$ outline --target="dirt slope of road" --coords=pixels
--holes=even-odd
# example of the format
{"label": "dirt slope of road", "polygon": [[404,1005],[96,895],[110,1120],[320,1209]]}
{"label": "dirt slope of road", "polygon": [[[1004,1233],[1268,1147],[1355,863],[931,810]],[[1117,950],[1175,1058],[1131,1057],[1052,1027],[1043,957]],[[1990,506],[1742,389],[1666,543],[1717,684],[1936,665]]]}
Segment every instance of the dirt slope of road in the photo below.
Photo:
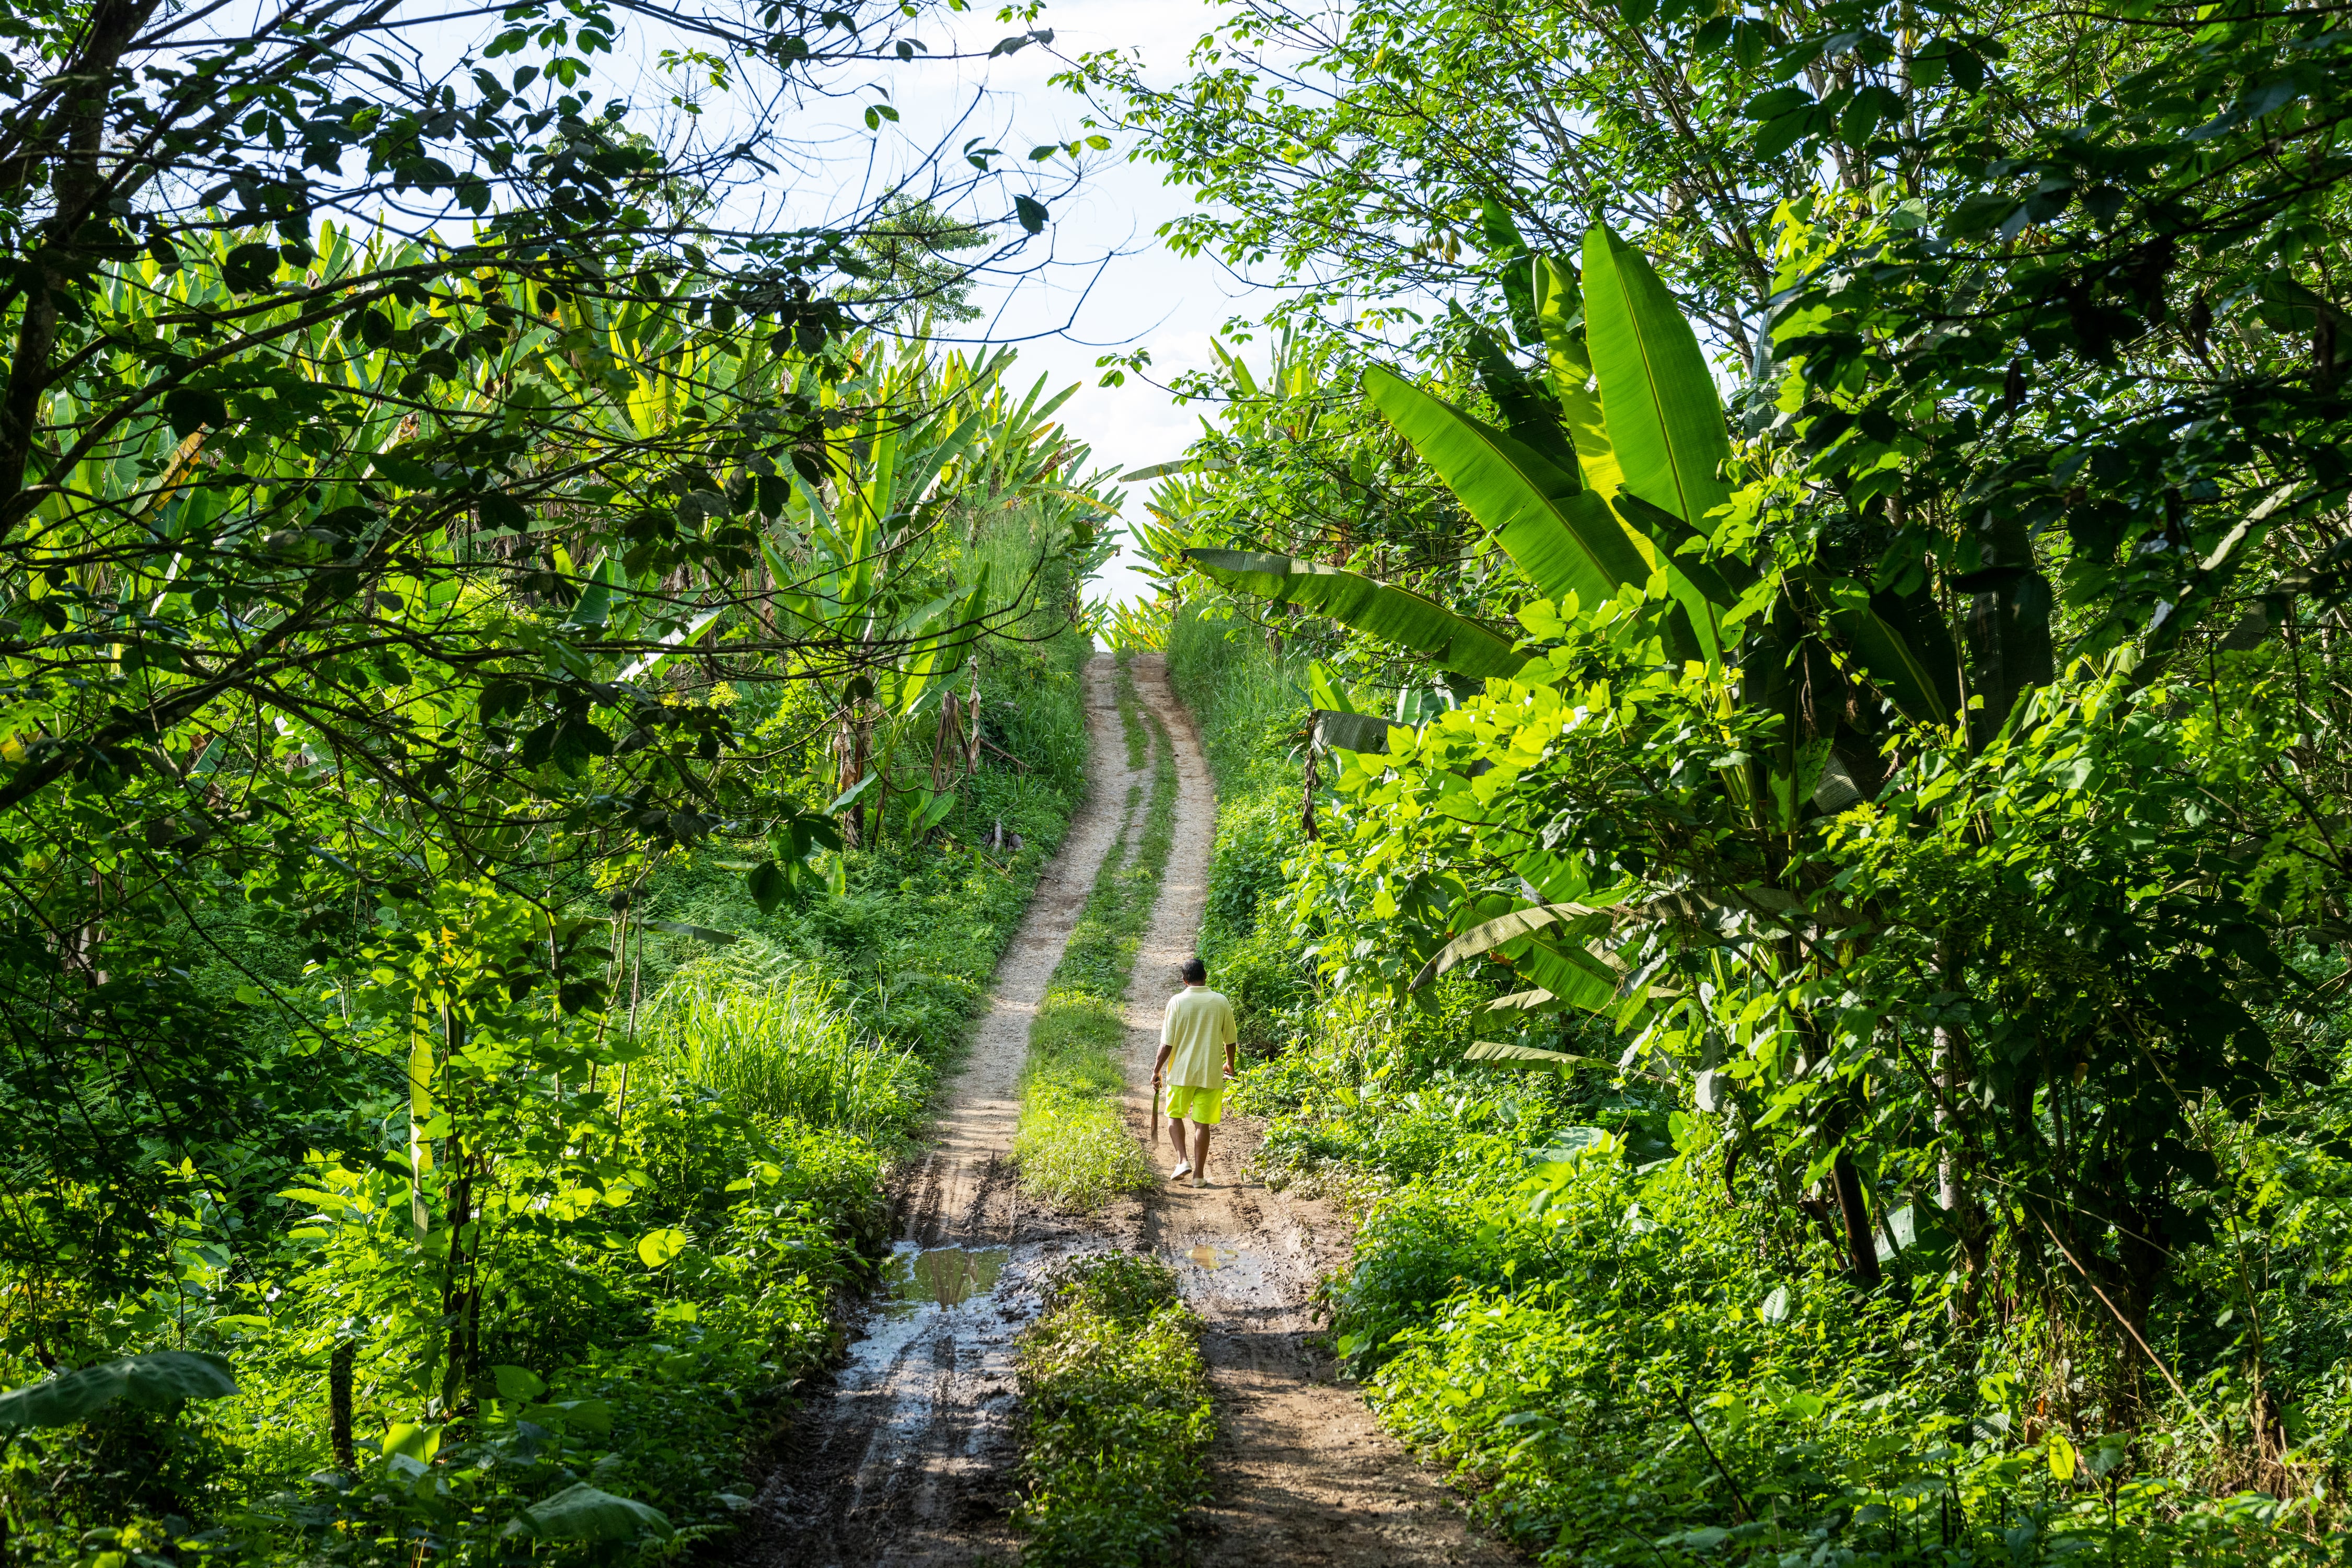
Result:
{"label": "dirt slope of road", "polygon": [[[1191,1558],[1202,1564],[1373,1565],[1511,1563],[1518,1559],[1470,1530],[1437,1480],[1380,1430],[1355,1391],[1335,1384],[1331,1360],[1311,1347],[1313,1291],[1321,1278],[1345,1261],[1346,1226],[1328,1205],[1289,1199],[1244,1174],[1257,1141],[1245,1119],[1229,1118],[1213,1147],[1210,1189],[1171,1185],[1145,1196],[1138,1239],[1178,1268],[1183,1294],[1207,1323],[1203,1345],[1218,1405],[1221,1434],[1213,1458],[1219,1500],[1202,1521]],[[1171,857],[1152,922],[1139,952],[1129,1007],[1130,1116],[1140,1136],[1150,1135],[1150,1076],[1162,1005],[1181,981],[1176,970],[1193,952],[1204,909],[1214,826],[1213,787],[1192,719],[1169,689],[1161,659],[1139,658],[1133,670],[1139,691],[1172,736],[1181,787]],[[1163,1170],[1172,1162],[1163,1131],[1154,1156]]]}
{"label": "dirt slope of road", "polygon": [[[1017,1460],[1012,1338],[1036,1311],[1035,1275],[1055,1255],[1110,1248],[1156,1252],[1178,1268],[1185,1297],[1202,1315],[1221,1426],[1213,1461],[1219,1498],[1192,1527],[1187,1559],[1198,1564],[1355,1568],[1519,1561],[1468,1528],[1438,1482],[1388,1438],[1313,1344],[1312,1294],[1320,1278],[1345,1260],[1346,1226],[1326,1205],[1287,1199],[1244,1175],[1256,1140],[1245,1120],[1230,1117],[1215,1146],[1211,1189],[1167,1186],[1079,1220],[1023,1206],[1008,1163],[1027,1029],[1104,857],[1139,826],[1127,815],[1128,790],[1150,770],[1128,771],[1113,697],[1116,674],[1107,655],[1089,665],[1090,795],[997,974],[993,1003],[950,1095],[938,1144],[901,1184],[894,1300],[872,1310],[834,1387],[812,1400],[782,1443],[739,1555],[762,1568],[934,1568],[1013,1561],[1018,1545],[1008,1521]],[[1150,1075],[1160,1010],[1194,948],[1205,900],[1214,825],[1213,788],[1192,722],[1169,689],[1161,659],[1145,655],[1132,668],[1139,696],[1160,718],[1174,748],[1180,788],[1170,866],[1135,967],[1129,1007],[1129,1114],[1139,1137],[1149,1135]],[[1158,1169],[1172,1163],[1164,1138],[1150,1152]]]}
{"label": "dirt slope of road", "polygon": [[1127,770],[1111,660],[1098,656],[1085,671],[1090,758],[1087,795],[996,973],[990,1009],[976,1029],[965,1064],[949,1089],[935,1141],[924,1159],[893,1184],[898,1241],[889,1270],[890,1297],[872,1305],[831,1388],[819,1390],[783,1436],[741,1542],[744,1560],[775,1568],[964,1563],[1003,1531],[1017,1451],[1013,1418],[1012,1337],[1037,1307],[1026,1282],[1043,1254],[1067,1229],[1052,1215],[1024,1213],[1009,1159],[1029,1028],[1106,856],[1129,833],[1129,786],[1149,776]]}

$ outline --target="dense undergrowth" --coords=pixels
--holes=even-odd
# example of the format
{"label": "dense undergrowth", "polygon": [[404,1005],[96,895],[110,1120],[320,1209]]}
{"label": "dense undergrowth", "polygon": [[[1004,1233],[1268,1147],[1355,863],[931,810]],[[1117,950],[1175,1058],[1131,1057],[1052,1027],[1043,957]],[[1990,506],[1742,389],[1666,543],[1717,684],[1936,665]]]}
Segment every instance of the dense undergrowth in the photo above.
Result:
{"label": "dense undergrowth", "polygon": [[[882,1177],[916,1132],[1084,784],[1083,638],[1067,633],[1045,645],[990,647],[982,675],[996,747],[932,829],[884,826],[842,860],[838,889],[762,913],[726,844],[673,855],[635,889],[625,920],[585,893],[583,911],[612,919],[626,978],[601,1023],[503,1018],[501,1038],[541,1029],[557,1070],[546,1115],[522,1101],[498,1170],[478,1174],[469,1229],[413,1236],[408,1180],[410,1087],[396,1072],[222,1170],[184,1169],[163,1209],[180,1226],[173,1280],[163,1289],[89,1298],[73,1346],[16,1340],[0,1357],[0,1386],[33,1382],[51,1357],[77,1364],[165,1344],[219,1354],[240,1392],[172,1411],[115,1407],[79,1426],[16,1436],[0,1474],[13,1561],[161,1563],[208,1553],[328,1563],[490,1562],[724,1533],[748,1500],[748,1460],[803,1378],[838,1346],[838,1294],[867,1284],[887,1237]],[[254,965],[296,986],[304,962],[289,944],[255,942]],[[434,1272],[438,1313],[411,1306],[418,1258]],[[423,1126],[448,1161],[468,1157],[439,1121]],[[485,1089],[517,1068],[493,1059],[475,1068]]]}
{"label": "dense undergrowth", "polygon": [[1176,790],[1173,752],[1156,717],[1142,710],[1122,659],[1118,698],[1130,771],[1157,752],[1147,797],[1139,784],[1129,789],[1124,830],[1105,858],[1030,1031],[1013,1152],[1024,1191],[1068,1209],[1095,1209],[1114,1194],[1150,1185],[1153,1172],[1125,1125],[1124,999],[1129,986],[1138,943],[1151,917],[1171,845]]}
{"label": "dense undergrowth", "polygon": [[[1606,1035],[1539,1016],[1517,1038],[1585,1058],[1555,1070],[1515,1071],[1462,1061],[1465,1047],[1496,1026],[1473,1009],[1513,984],[1457,969],[1419,1009],[1367,1002],[1333,983],[1285,910],[1285,862],[1307,851],[1298,824],[1305,675],[1194,605],[1176,617],[1171,673],[1201,722],[1222,800],[1204,947],[1214,983],[1239,999],[1249,1053],[1234,1102],[1267,1121],[1266,1178],[1319,1184],[1355,1204],[1361,1225],[1352,1267],[1328,1292],[1337,1348],[1393,1432],[1454,1471],[1476,1517],[1547,1563],[2322,1563],[2339,1555],[2347,1428],[2345,1239],[2324,1130],[2341,1123],[2337,1086],[2308,1090],[2238,1142],[2243,1173],[2217,1244],[2185,1249],[2173,1284],[2149,1314],[2148,1339],[2188,1397],[2144,1363],[2119,1373],[2112,1335],[2085,1331],[2063,1276],[1954,1326],[1959,1276],[1926,1215],[1887,1205],[1881,1291],[1857,1292],[1827,1226],[1791,1219],[1752,1164],[1744,1169],[1685,1083],[1619,1071]],[[2121,1382],[2137,1387],[2142,1420],[2113,1419],[2098,1401]]]}
{"label": "dense undergrowth", "polygon": [[1026,1409],[1023,1499],[1016,1516],[1028,1534],[1022,1560],[1032,1568],[1127,1568],[1170,1559],[1183,1514],[1209,1497],[1205,1454],[1214,1431],[1214,1417],[1198,1342],[1200,1321],[1179,1299],[1173,1269],[1154,1258],[1108,1253],[1069,1259],[1046,1281],[1046,1310],[1021,1337],[1017,1367]]}

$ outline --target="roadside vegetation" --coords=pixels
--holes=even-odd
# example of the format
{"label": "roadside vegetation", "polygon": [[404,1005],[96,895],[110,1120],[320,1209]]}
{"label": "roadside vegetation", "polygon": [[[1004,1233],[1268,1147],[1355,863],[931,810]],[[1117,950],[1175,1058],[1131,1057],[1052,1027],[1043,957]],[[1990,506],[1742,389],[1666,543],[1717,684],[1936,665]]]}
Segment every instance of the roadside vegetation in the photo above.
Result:
{"label": "roadside vegetation", "polygon": [[[1257,1027],[1233,1102],[1266,1124],[1262,1176],[1342,1199],[1360,1223],[1354,1260],[1329,1292],[1334,1345],[1392,1432],[1458,1476],[1475,1517],[1546,1562],[1706,1563],[1837,1550],[1850,1562],[2326,1563],[2338,1541],[2332,1478],[2347,1418],[2339,1305],[2315,1283],[2335,1254],[2309,1227],[2322,1217],[2266,1177],[2250,1189],[2234,1237],[2182,1259],[2182,1279],[2151,1314],[2150,1343],[2189,1395],[2171,1402],[2159,1373],[2138,1426],[2114,1432],[2083,1411],[2107,1346],[2064,1297],[1993,1325],[1958,1318],[1960,1255],[1906,1199],[1890,1203],[1877,1248],[1881,1287],[1858,1295],[1835,1231],[1817,1210],[1783,1220],[1719,1121],[1696,1108],[1686,1079],[1621,1069],[1605,1036],[1567,1019],[1515,1036],[1574,1059],[1517,1071],[1464,1058],[1498,1033],[1489,1002],[1519,983],[1506,971],[1453,973],[1408,999],[1366,996],[1334,982],[1296,907],[1298,871],[1321,854],[1298,826],[1303,778],[1294,742],[1307,705],[1312,660],[1271,657],[1260,634],[1213,603],[1176,615],[1169,650],[1179,692],[1200,718],[1222,799],[1205,945],[1215,984],[1251,999]],[[2292,1414],[2295,1436],[2268,1461],[2246,1403],[2259,1393]],[[2261,1168],[2327,1156],[2294,1151],[2296,1117],[2327,1113],[2326,1090],[2285,1116]],[[2251,1312],[2267,1326],[2259,1363],[2232,1324]],[[2257,1259],[2278,1272],[2249,1292],[2236,1270]]]}
{"label": "roadside vegetation", "polygon": [[1210,1497],[1205,1454],[1216,1430],[1206,1371],[1198,1345],[1200,1321],[1179,1299],[1173,1268],[1156,1259],[1123,1254],[1096,1254],[1068,1259],[1046,1280],[1045,1311],[1021,1336],[1017,1364],[1025,1413],[1022,1499],[1014,1517],[1026,1536],[1021,1560],[1031,1568],[1137,1568],[1174,1559],[1182,1515]]}
{"label": "roadside vegetation", "polygon": [[1141,709],[1124,658],[1120,660],[1118,698],[1130,771],[1157,755],[1149,785],[1129,786],[1122,831],[1108,853],[1030,1031],[1013,1153],[1024,1191],[1071,1211],[1095,1210],[1114,1194],[1149,1187],[1156,1180],[1150,1154],[1139,1149],[1126,1121],[1125,1005],[1139,942],[1150,922],[1171,845],[1177,782],[1172,750],[1155,716]]}
{"label": "roadside vegetation", "polygon": [[[451,16],[327,3],[258,24],[135,1],[18,13],[8,28],[0,239],[29,284],[0,294],[0,1555],[11,1563],[565,1562],[678,1552],[735,1527],[764,1440],[828,1357],[886,1240],[885,1174],[912,1140],[1085,779],[1078,586],[1105,560],[1116,494],[1004,352],[971,356],[925,342],[919,325],[966,269],[938,251],[1003,253],[1043,228],[1041,169],[1008,190],[978,157],[966,184],[814,226],[737,189],[797,155],[783,119],[712,150],[677,132],[679,99],[634,105],[599,73],[617,47],[651,61],[675,17],[631,4]],[[907,13],[854,5],[820,19],[787,8],[705,14],[692,70],[782,100],[900,63]],[[835,295],[854,280],[859,306],[911,330],[881,336]]]}
{"label": "roadside vegetation", "polygon": [[[1254,1034],[1239,1102],[1266,1119],[1268,1179],[1318,1184],[1360,1215],[1354,1264],[1329,1289],[1335,1347],[1394,1432],[1455,1472],[1473,1512],[1546,1563],[2319,1563],[2342,1557],[2352,1407],[2352,1012],[2346,1007],[2347,598],[2346,159],[2336,142],[2352,47],[2326,8],[2010,7],[1367,5],[1332,15],[1234,0],[1177,82],[1107,51],[1066,78],[1193,195],[1177,241],[1264,267],[1286,286],[1268,315],[1188,382],[1211,416],[1150,496],[1160,592],[1111,629],[1168,649],[1224,785],[1208,943]],[[1240,58],[1308,60],[1317,92],[1251,91]]]}

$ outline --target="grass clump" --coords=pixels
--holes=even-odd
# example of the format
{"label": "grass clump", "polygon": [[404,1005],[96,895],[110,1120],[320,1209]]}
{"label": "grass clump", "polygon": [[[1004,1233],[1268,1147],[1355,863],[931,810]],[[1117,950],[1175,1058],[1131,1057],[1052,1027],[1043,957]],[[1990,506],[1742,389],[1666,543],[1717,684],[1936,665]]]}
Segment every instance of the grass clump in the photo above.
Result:
{"label": "grass clump", "polygon": [[908,1136],[923,1115],[929,1078],[925,1067],[910,1051],[863,1038],[827,979],[794,969],[770,943],[747,938],[719,953],[690,962],[674,973],[646,1008],[643,1033],[653,1052],[648,1064],[657,1077],[709,1089],[744,1113],[845,1130],[877,1142]]}
{"label": "grass clump", "polygon": [[1143,710],[1131,678],[1131,651],[1122,649],[1116,658],[1119,677],[1116,691],[1116,705],[1120,720],[1129,771],[1140,770],[1149,755],[1150,735],[1145,725]]}
{"label": "grass clump", "polygon": [[1199,1321],[1178,1298],[1173,1270],[1155,1259],[1124,1253],[1072,1258],[1047,1279],[1047,1310],[1022,1336],[1016,1366],[1027,1411],[1024,1496],[1016,1518],[1030,1535],[1022,1557],[1033,1568],[1118,1568],[1173,1560],[1181,1516],[1209,1497],[1205,1453],[1215,1428],[1204,1366],[1198,1349]]}
{"label": "grass clump", "polygon": [[[1126,1079],[1119,1058],[1126,1033],[1122,1010],[1138,942],[1151,916],[1172,840],[1176,783],[1172,749],[1160,731],[1149,804],[1131,853],[1108,855],[1032,1027],[1013,1151],[1024,1192],[1071,1210],[1097,1208],[1115,1193],[1142,1189],[1154,1179],[1146,1155],[1127,1130],[1120,1107]],[[1131,680],[1122,668],[1118,690],[1122,712],[1138,711]],[[1140,713],[1134,731],[1159,730],[1157,719]],[[1132,816],[1138,792],[1131,788],[1127,807]]]}

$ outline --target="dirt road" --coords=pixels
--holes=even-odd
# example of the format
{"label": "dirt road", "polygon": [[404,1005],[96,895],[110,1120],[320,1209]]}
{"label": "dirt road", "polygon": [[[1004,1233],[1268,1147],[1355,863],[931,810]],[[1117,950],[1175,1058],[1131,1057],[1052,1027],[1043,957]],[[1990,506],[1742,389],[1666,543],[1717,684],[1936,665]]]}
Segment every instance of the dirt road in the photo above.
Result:
{"label": "dirt road", "polygon": [[[1013,1560],[1018,1543],[1008,1524],[1017,1460],[1012,1338],[1039,1308],[1034,1282],[1041,1266],[1063,1252],[1121,1248],[1156,1253],[1178,1268],[1184,1295],[1202,1316],[1221,1428],[1213,1460],[1219,1499],[1191,1529],[1187,1558],[1197,1564],[1326,1565],[1336,1568],[1517,1561],[1468,1529],[1436,1480],[1388,1439],[1309,1341],[1314,1286],[1344,1258],[1345,1227],[1326,1205],[1286,1198],[1244,1175],[1256,1140],[1245,1121],[1229,1117],[1212,1158],[1215,1187],[1157,1189],[1081,1220],[1024,1207],[1008,1162],[1026,1031],[1105,855],[1140,827],[1126,812],[1129,787],[1150,773],[1125,768],[1109,656],[1097,656],[1087,671],[1091,752],[1088,798],[999,970],[993,995],[929,1157],[903,1181],[891,1296],[872,1309],[831,1389],[818,1390],[780,1447],[740,1552],[761,1568],[933,1568]],[[1160,659],[1135,660],[1136,687],[1172,739],[1180,784],[1173,846],[1159,903],[1137,959],[1128,1011],[1129,1116],[1139,1138],[1148,1136],[1150,1069],[1160,1010],[1193,946],[1204,904],[1214,822],[1213,789],[1192,723],[1169,690]],[[1159,1169],[1171,1163],[1165,1140],[1150,1152]]]}

